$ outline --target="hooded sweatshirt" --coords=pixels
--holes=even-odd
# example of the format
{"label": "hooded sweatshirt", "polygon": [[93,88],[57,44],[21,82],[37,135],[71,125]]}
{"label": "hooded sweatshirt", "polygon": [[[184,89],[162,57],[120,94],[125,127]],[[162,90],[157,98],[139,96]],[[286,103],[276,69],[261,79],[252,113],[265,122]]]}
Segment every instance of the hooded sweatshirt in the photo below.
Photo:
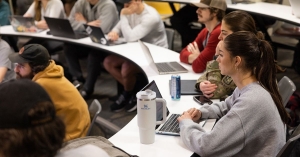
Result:
{"label": "hooded sweatshirt", "polygon": [[36,82],[42,86],[47,92],[51,98],[53,102],[56,109],[56,113],[64,122],[66,126],[66,134],[65,141],[77,138],[86,136],[86,134],[90,125],[90,118],[87,104],[73,84],[66,79],[63,74],[63,67],[56,65],[54,61],[52,60],[49,65],[45,70],[38,73],[34,76],[32,80]]}

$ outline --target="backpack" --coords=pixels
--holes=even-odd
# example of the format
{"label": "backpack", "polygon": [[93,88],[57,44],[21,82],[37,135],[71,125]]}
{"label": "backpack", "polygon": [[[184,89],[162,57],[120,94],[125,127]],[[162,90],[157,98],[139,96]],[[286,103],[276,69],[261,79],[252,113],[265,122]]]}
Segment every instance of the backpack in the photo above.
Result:
{"label": "backpack", "polygon": [[107,139],[103,137],[99,136],[88,136],[80,138],[79,138],[68,141],[64,143],[64,147],[60,150],[62,152],[79,147],[87,144],[91,144],[99,147],[105,151],[110,157],[139,157],[136,155],[131,155],[126,152],[123,150],[115,146]]}
{"label": "backpack", "polygon": [[300,93],[298,92],[294,92],[290,98],[286,106],[286,108],[291,117],[291,122],[290,120],[289,126],[294,127],[299,125],[300,123]]}

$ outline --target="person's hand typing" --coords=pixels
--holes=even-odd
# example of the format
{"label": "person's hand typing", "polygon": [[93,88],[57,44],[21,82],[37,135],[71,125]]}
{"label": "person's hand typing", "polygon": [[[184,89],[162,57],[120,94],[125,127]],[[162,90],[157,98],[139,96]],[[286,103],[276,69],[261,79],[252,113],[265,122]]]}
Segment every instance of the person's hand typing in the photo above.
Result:
{"label": "person's hand typing", "polygon": [[209,98],[213,97],[213,93],[216,89],[218,87],[214,84],[213,84],[209,81],[204,81],[200,83],[199,86],[199,87],[205,97],[206,96],[208,98]]}
{"label": "person's hand typing", "polygon": [[117,32],[112,31],[107,34],[109,35],[107,35],[109,40],[114,41],[118,40],[119,36]]}
{"label": "person's hand typing", "polygon": [[87,25],[98,27],[100,26],[101,22],[100,20],[93,20],[95,21],[88,22]]}
{"label": "person's hand typing", "polygon": [[201,117],[201,111],[199,111],[199,110],[195,108],[192,108],[187,111],[183,112],[183,113],[180,117],[179,116],[177,120],[180,122],[182,120],[186,119],[190,119],[194,121],[194,122],[198,122]]}
{"label": "person's hand typing", "polygon": [[81,13],[75,13],[75,20],[79,22],[81,22],[79,21],[83,22],[87,23],[87,21]]}

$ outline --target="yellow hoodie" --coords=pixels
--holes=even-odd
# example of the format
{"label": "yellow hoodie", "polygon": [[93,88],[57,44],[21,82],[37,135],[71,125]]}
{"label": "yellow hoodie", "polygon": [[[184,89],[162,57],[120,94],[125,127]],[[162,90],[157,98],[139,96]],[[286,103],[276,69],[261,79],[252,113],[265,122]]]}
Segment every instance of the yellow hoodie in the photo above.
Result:
{"label": "yellow hoodie", "polygon": [[56,65],[54,61],[51,61],[49,66],[45,70],[38,73],[34,76],[32,80],[36,82],[42,86],[47,92],[50,96],[55,106],[57,116],[61,117],[64,122],[66,126],[66,134],[65,141],[77,138],[86,136],[86,134],[90,124],[90,118],[88,110],[88,106],[85,101],[80,94],[73,84],[66,79],[63,74],[63,67]]}

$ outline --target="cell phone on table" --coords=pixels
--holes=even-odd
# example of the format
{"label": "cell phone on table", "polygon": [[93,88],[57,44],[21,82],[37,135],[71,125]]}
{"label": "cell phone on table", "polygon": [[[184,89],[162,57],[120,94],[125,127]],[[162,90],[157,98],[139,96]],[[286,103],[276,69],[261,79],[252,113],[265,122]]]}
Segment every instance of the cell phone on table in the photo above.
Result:
{"label": "cell phone on table", "polygon": [[198,103],[202,105],[206,104],[206,103],[210,105],[211,104],[213,103],[211,100],[203,95],[197,95],[199,96],[194,96],[193,99]]}

